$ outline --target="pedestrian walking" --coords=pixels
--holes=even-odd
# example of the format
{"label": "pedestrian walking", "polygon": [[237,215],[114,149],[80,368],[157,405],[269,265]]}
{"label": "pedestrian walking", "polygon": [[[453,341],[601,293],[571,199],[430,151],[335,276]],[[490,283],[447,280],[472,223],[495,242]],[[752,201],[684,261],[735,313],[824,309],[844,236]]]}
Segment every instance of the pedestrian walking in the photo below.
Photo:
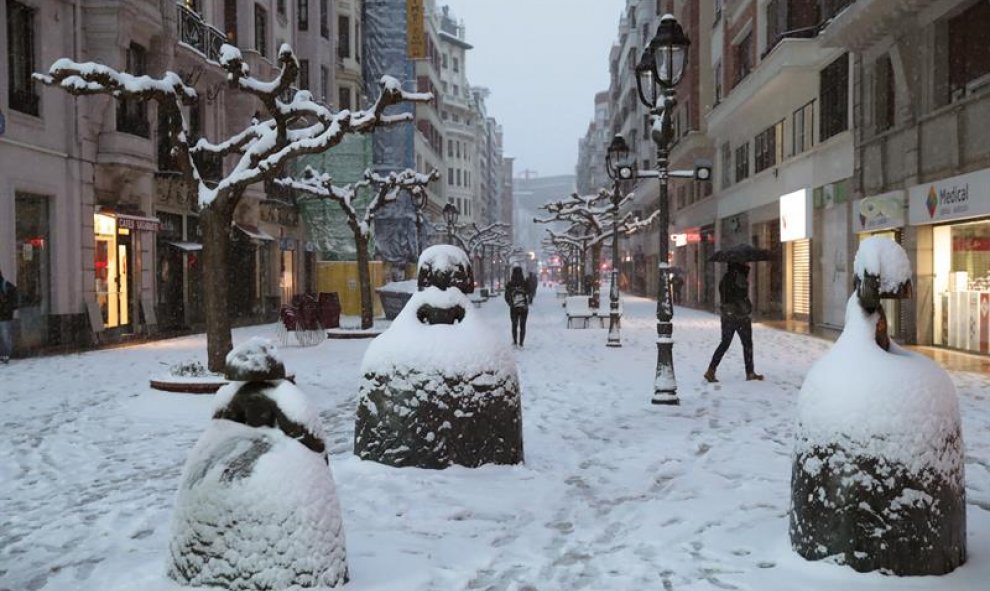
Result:
{"label": "pedestrian walking", "polygon": [[749,266],[744,263],[729,263],[728,269],[718,285],[721,299],[721,341],[715,351],[704,377],[709,382],[717,382],[716,371],[721,360],[731,343],[734,334],[738,332],[742,345],[747,380],[763,380],[764,376],[754,372],[751,315],[753,306],[748,294],[748,280]]}
{"label": "pedestrian walking", "polygon": [[527,282],[529,289],[530,302],[535,301],[535,297],[538,287],[539,283],[536,275],[534,272],[530,272],[527,277]]}
{"label": "pedestrian walking", "polygon": [[506,302],[509,306],[512,331],[513,345],[519,348],[523,348],[526,332],[526,325],[528,314],[528,307],[532,300],[530,296],[530,288],[521,267],[515,266],[512,270],[504,295]]}
{"label": "pedestrian walking", "polygon": [[13,351],[13,314],[18,305],[16,287],[9,281],[5,279],[0,269],[0,363],[8,364]]}

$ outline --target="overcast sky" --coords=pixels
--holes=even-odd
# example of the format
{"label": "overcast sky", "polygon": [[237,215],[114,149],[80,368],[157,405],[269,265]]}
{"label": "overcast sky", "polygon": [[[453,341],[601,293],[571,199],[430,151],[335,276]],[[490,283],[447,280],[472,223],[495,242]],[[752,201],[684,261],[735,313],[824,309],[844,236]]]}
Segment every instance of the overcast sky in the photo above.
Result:
{"label": "overcast sky", "polygon": [[474,46],[467,57],[467,74],[471,85],[488,87],[492,93],[488,103],[489,114],[495,116],[504,127],[505,155],[516,157],[515,172],[517,176],[527,169],[535,171],[541,176],[574,174],[578,139],[583,136],[593,116],[595,93],[609,88],[608,55],[617,34],[618,21],[626,0],[437,0],[438,6],[449,5],[455,18],[463,21],[466,27],[466,41]]}

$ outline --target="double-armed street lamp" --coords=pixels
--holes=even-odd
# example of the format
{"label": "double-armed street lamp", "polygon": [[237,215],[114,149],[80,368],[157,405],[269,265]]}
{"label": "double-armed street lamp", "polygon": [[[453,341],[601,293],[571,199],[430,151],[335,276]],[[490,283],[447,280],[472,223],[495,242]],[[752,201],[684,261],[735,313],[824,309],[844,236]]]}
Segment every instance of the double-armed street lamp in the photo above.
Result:
{"label": "double-armed street lamp", "polygon": [[454,226],[456,225],[459,215],[459,210],[453,203],[447,203],[442,210],[442,214],[447,225],[447,240],[448,244],[454,244],[453,239]]}
{"label": "double-armed street lamp", "polygon": [[621,199],[620,183],[635,178],[635,173],[627,162],[630,150],[622,135],[615,135],[606,152],[606,170],[609,177],[613,182],[613,188],[611,199],[613,217],[612,240],[612,269],[610,287],[610,316],[607,343],[607,347],[621,347],[619,309],[619,290],[617,273],[619,264],[618,240],[619,236],[619,207]]}
{"label": "double-armed street lamp", "polygon": [[[668,178],[691,178],[704,181],[710,180],[710,165],[700,164],[692,171],[669,171],[669,146],[673,133],[671,121],[672,110],[676,104],[675,88],[682,78],[687,67],[690,42],[677,20],[668,13],[662,17],[656,34],[645,49],[639,62],[635,67],[638,94],[641,101],[650,111],[652,118],[652,138],[657,147],[657,164],[655,174],[659,181],[659,231],[657,319],[657,359],[652,404],[678,405],[673,358],[673,306],[670,287],[669,245],[670,241],[668,187]],[[639,178],[653,177],[643,171],[635,176]]]}

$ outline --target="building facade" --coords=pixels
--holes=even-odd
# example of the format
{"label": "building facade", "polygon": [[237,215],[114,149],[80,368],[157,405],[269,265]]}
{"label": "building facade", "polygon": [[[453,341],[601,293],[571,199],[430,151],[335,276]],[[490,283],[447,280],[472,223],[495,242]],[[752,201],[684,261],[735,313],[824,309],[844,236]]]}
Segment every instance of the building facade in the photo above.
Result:
{"label": "building facade", "polygon": [[[61,90],[44,87],[29,77],[63,56],[80,62],[93,61],[135,74],[161,75],[169,69],[199,90],[200,101],[185,111],[192,133],[216,141],[239,131],[261,107],[250,97],[229,90],[217,62],[222,42],[238,44],[253,74],[263,79],[275,74],[274,59],[279,44],[301,40],[296,9],[306,2],[227,0],[208,0],[158,4],[125,0],[95,5],[56,1],[12,0],[0,4],[0,45],[5,53],[0,60],[0,117],[0,267],[20,288],[22,302],[15,330],[19,354],[41,347],[85,345],[97,335],[106,341],[134,334],[195,327],[203,322],[198,203],[183,188],[170,153],[166,122],[160,119],[155,104],[97,96],[75,98]],[[281,303],[300,291],[306,283],[302,228],[296,208],[262,185],[250,188],[234,215],[230,308],[236,323],[271,317]],[[326,70],[333,60],[321,57],[332,44],[322,27],[331,21],[332,2],[310,2],[310,26],[316,34],[314,55],[298,54],[310,63],[310,73]],[[207,178],[218,178],[232,162],[202,160],[201,169]]]}

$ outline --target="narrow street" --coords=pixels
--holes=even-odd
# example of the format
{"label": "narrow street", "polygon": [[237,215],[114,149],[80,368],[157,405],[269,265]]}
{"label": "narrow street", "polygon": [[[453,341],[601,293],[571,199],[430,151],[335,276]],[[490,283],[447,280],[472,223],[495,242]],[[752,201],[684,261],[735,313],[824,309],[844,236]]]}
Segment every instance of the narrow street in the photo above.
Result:
{"label": "narrow street", "polygon": [[[515,351],[523,388],[526,465],[437,471],[392,468],[356,459],[351,452],[360,363],[367,340],[330,340],[312,348],[283,347],[285,363],[322,415],[345,523],[352,590],[758,589],[764,591],[850,587],[859,590],[982,589],[990,574],[990,375],[953,372],[960,398],[967,452],[969,562],[952,574],[936,579],[859,575],[847,568],[805,562],[788,549],[787,519],[795,396],[810,365],[831,346],[824,340],[763,327],[755,328],[756,369],[767,376],[765,382],[745,382],[739,344],[735,342],[720,367],[718,384],[707,384],[701,377],[718,337],[718,317],[686,309],[676,310],[674,350],[681,406],[650,406],[655,355],[654,303],[626,297],[621,349],[605,348],[605,329],[567,330],[559,300],[544,288],[531,309],[525,350]],[[147,380],[175,363],[193,361],[206,349],[201,335],[123,349],[19,360],[0,368],[4,415],[0,449],[0,591],[96,591],[181,589],[164,576],[171,513],[184,459],[210,418],[212,397],[164,393],[149,389]],[[502,299],[493,299],[477,310],[509,344],[508,312]],[[235,341],[275,334],[274,324],[236,330]]]}

